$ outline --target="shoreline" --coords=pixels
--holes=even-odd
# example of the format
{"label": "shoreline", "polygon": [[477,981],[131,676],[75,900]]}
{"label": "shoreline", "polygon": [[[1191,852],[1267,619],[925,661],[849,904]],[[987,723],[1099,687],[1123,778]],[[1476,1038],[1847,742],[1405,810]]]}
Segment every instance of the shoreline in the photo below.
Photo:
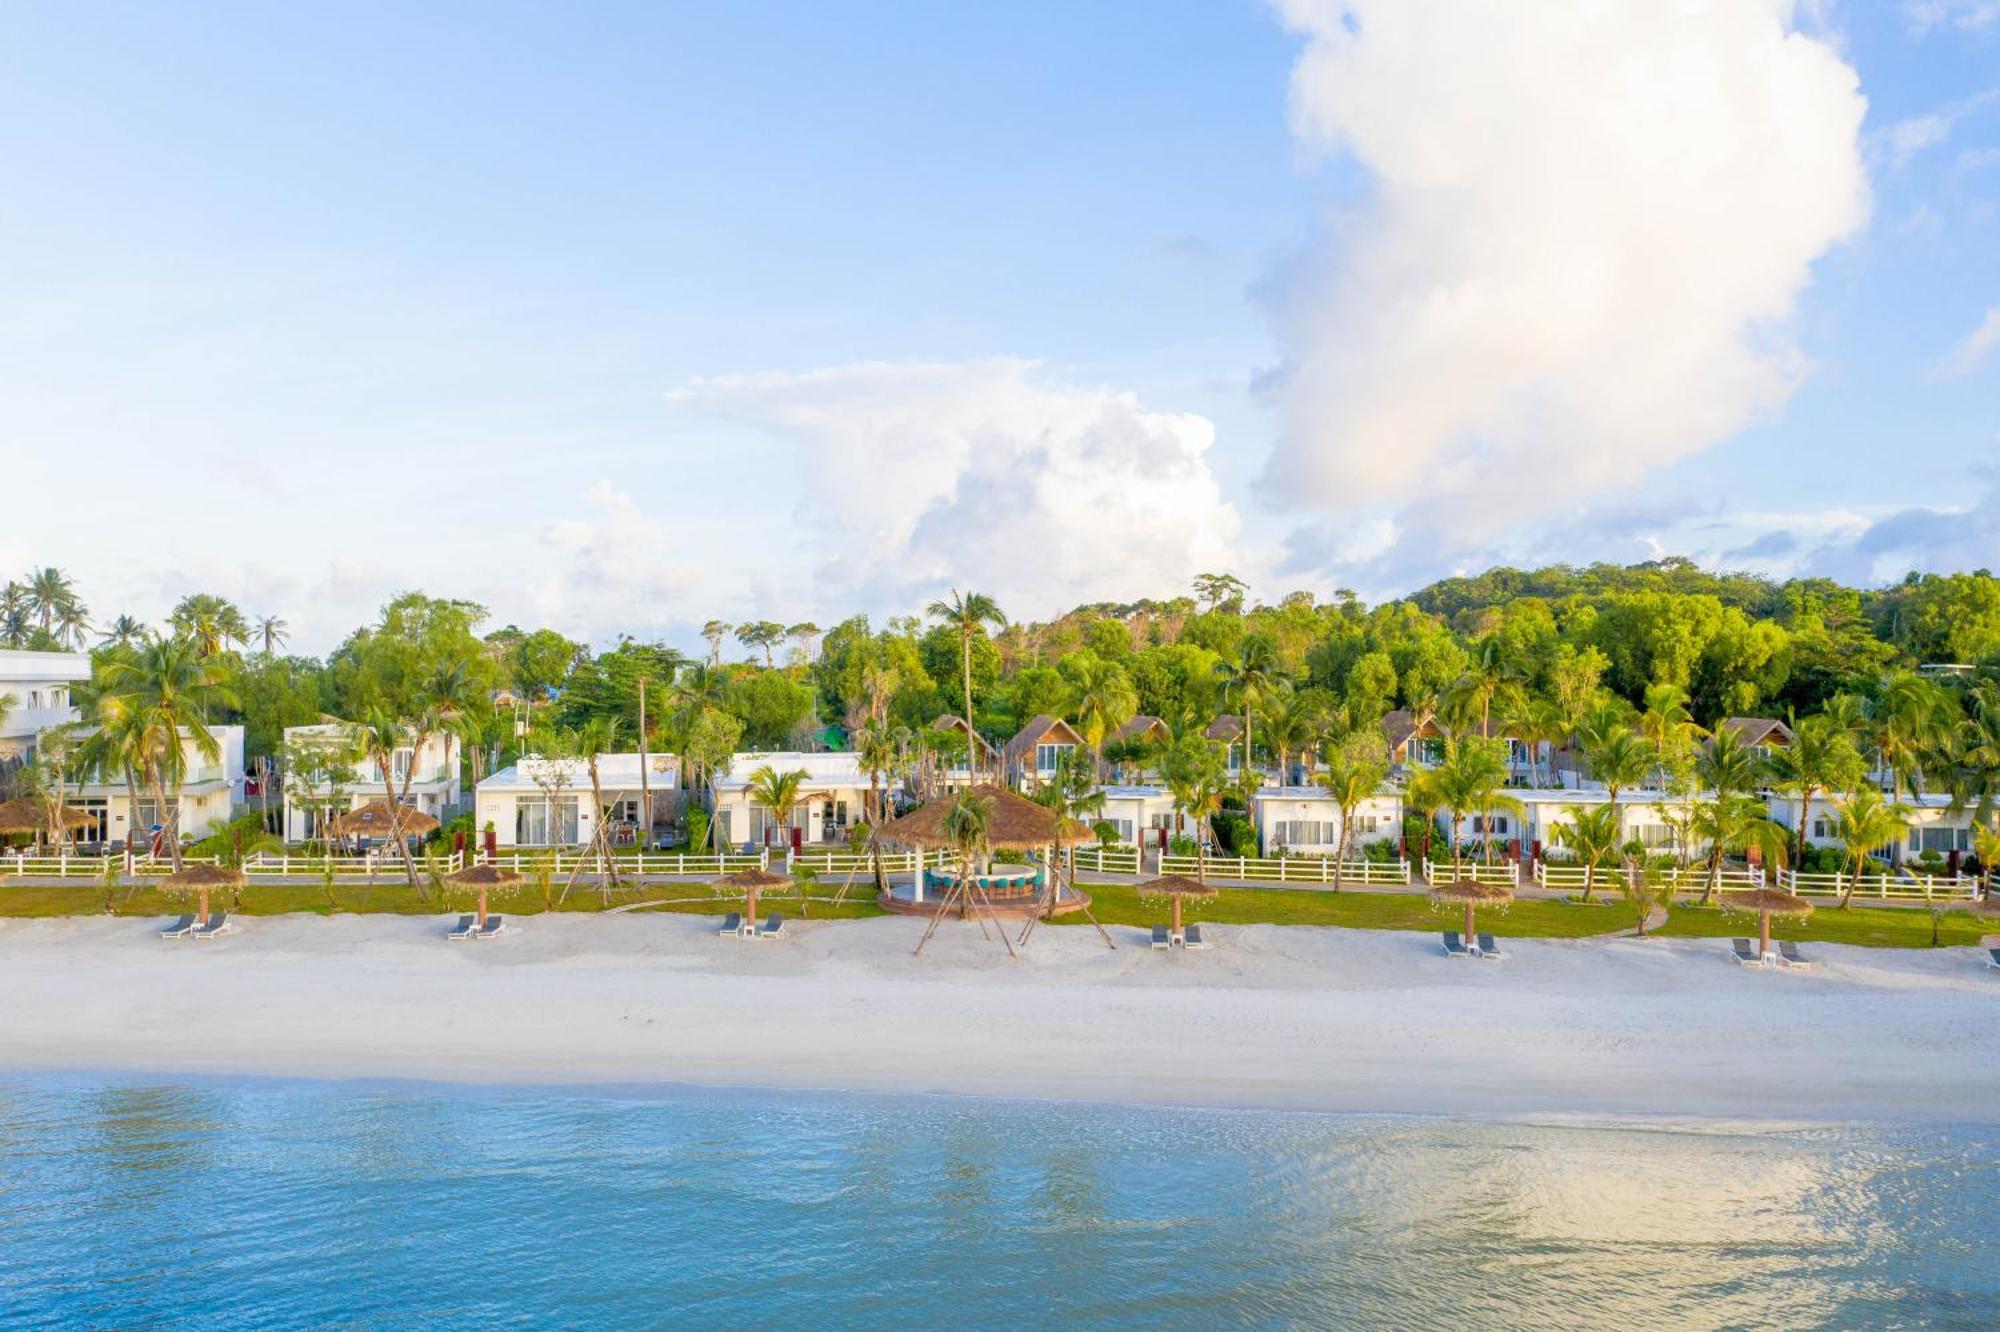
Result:
{"label": "shoreline", "polygon": [[1156,954],[1136,929],[1113,927],[1114,953],[1088,928],[1041,929],[1017,963],[969,923],[950,923],[920,958],[910,957],[921,921],[793,921],[783,941],[720,940],[704,916],[534,917],[497,940],[447,945],[439,917],[252,917],[222,940],[167,942],[133,919],[8,920],[0,937],[0,1071],[141,1076],[258,1077],[613,1089],[664,1086],[963,1096],[1158,1106],[1492,1117],[2000,1124],[2000,987],[1970,948],[1901,953],[1823,944],[1810,975],[1740,969],[1717,940],[1508,940],[1506,961],[1445,959],[1431,934],[1298,926],[1212,926],[1216,947],[1199,954]]}

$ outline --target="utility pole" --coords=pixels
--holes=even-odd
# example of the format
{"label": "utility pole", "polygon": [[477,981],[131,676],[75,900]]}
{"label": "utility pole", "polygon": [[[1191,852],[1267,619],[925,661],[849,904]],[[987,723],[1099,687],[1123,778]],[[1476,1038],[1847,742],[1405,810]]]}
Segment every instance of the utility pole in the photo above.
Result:
{"label": "utility pole", "polygon": [[638,747],[642,801],[640,840],[640,851],[642,855],[650,849],[653,820],[653,811],[650,798],[649,765],[647,746],[647,677],[642,674],[639,680],[639,718]]}

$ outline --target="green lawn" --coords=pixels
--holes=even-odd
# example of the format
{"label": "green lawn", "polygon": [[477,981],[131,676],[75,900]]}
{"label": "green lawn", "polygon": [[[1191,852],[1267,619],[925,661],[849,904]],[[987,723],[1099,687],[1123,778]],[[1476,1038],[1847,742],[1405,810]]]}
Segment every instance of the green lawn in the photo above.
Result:
{"label": "green lawn", "polygon": [[[1931,946],[1932,918],[1930,911],[1914,908],[1851,907],[1843,911],[1829,904],[1820,906],[1807,918],[1774,916],[1772,932],[1775,939],[1882,947],[1922,948]],[[1756,937],[1759,920],[1755,914],[1722,911],[1718,908],[1677,905],[1659,934],[1668,937]],[[1993,931],[1994,925],[1961,910],[1946,911],[1939,933],[1942,946],[1969,946],[1977,944],[1982,935]]]}
{"label": "green lawn", "polygon": [[[1425,895],[1222,887],[1214,900],[1187,904],[1187,919],[1232,924],[1270,923],[1416,931],[1438,931],[1462,928],[1463,908],[1439,909]],[[1497,935],[1572,938],[1612,932],[1635,924],[1635,913],[1621,902],[1579,905],[1540,901],[1519,901],[1506,908],[1479,911],[1479,928]],[[1141,900],[1131,884],[1085,883],[1082,888],[1093,897],[1093,911],[1101,922],[1144,927],[1169,921],[1171,908],[1164,900]],[[1061,924],[1087,924],[1080,912],[1058,918]]]}

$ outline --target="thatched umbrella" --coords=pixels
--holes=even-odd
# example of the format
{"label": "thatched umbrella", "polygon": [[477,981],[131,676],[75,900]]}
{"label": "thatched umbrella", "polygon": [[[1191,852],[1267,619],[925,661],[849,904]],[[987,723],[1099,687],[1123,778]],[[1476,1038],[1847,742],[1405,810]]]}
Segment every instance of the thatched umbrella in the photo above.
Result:
{"label": "thatched umbrella", "polygon": [[1212,899],[1218,896],[1217,889],[1198,880],[1180,875],[1167,875],[1140,885],[1137,891],[1140,896],[1170,896],[1172,904],[1172,931],[1176,939],[1183,934],[1182,902],[1185,897]]}
{"label": "thatched umbrella", "polygon": [[64,805],[57,805],[53,827],[48,804],[42,801],[22,798],[0,802],[0,836],[27,834],[38,835],[58,830],[69,832],[93,825],[94,817],[81,810]]}
{"label": "thatched umbrella", "polygon": [[331,822],[332,831],[338,836],[371,836],[390,837],[394,828],[396,835],[404,838],[425,836],[440,826],[437,819],[408,804],[397,806],[385,797],[376,797],[337,816]]}
{"label": "thatched umbrella", "polygon": [[488,889],[518,885],[523,877],[517,872],[489,863],[476,863],[447,876],[446,882],[458,887],[476,888],[478,893],[477,912],[477,923],[482,929],[488,921]]}
{"label": "thatched umbrella", "polygon": [[[1094,835],[1089,827],[1075,820],[1059,818],[1054,811],[1007,788],[984,783],[963,794],[991,801],[986,844],[992,850],[1032,851],[1091,839]],[[929,848],[950,848],[955,844],[943,827],[959,795],[932,801],[882,825],[877,834],[882,840]]]}
{"label": "thatched umbrella", "polygon": [[1468,880],[1459,882],[1433,885],[1430,894],[1433,901],[1440,904],[1459,902],[1464,905],[1464,933],[1470,947],[1472,942],[1476,942],[1476,910],[1482,907],[1502,906],[1513,903],[1514,895],[1512,889],[1504,885],[1480,883]]}
{"label": "thatched umbrella", "polygon": [[743,889],[746,897],[746,922],[753,931],[757,921],[757,903],[760,890],[789,885],[793,882],[790,876],[776,873],[765,868],[753,867],[727,875],[718,882],[722,885]]}
{"label": "thatched umbrella", "polygon": [[1811,914],[1814,908],[1810,902],[1795,894],[1777,889],[1760,888],[1755,890],[1732,891],[1721,894],[1722,905],[1727,909],[1755,911],[1760,915],[1759,957],[1763,957],[1771,953],[1771,920],[1774,913],[1803,917]]}
{"label": "thatched umbrella", "polygon": [[195,890],[198,894],[198,922],[205,927],[209,921],[209,899],[212,888],[240,888],[246,880],[241,871],[213,864],[198,863],[188,865],[163,877],[160,882],[166,887],[185,890]]}

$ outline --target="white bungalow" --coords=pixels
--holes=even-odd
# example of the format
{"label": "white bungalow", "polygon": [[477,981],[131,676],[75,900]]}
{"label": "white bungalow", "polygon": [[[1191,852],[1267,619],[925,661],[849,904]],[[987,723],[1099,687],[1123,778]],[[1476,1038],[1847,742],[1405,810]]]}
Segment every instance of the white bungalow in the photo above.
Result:
{"label": "white bungalow", "polygon": [[0,692],[11,704],[0,718],[0,762],[19,759],[32,749],[36,738],[44,729],[77,720],[78,715],[72,704],[72,686],[90,680],[91,666],[88,654],[0,649]]}
{"label": "white bungalow", "polygon": [[[209,727],[218,752],[213,759],[203,756],[190,732],[181,731],[183,775],[177,798],[170,792],[168,809],[177,813],[176,826],[181,836],[199,839],[222,829],[239,808],[245,771],[245,731],[241,725]],[[154,835],[166,826],[165,814],[141,773],[129,784],[122,773],[90,772],[71,791],[64,803],[91,816],[93,823],[74,834],[79,844],[130,844],[142,855],[148,850]]]}
{"label": "white bungalow", "polygon": [[[746,752],[733,755],[726,772],[714,782],[713,812],[722,842],[752,850],[762,846],[826,847],[845,843],[850,828],[863,820],[870,783],[852,752]],[[779,773],[802,770],[806,775],[788,829],[780,829],[767,810],[750,798],[750,783],[757,769],[767,766]]]}
{"label": "white bungalow", "polygon": [[[392,790],[387,788],[375,763],[353,756],[354,728],[342,722],[287,728],[284,734],[284,836],[289,843],[319,838],[321,822],[374,799],[400,796],[408,779],[408,801],[425,814],[444,822],[460,804],[460,745],[455,735],[430,735],[419,749],[415,744],[396,750],[391,763]],[[312,763],[301,764],[301,759],[316,753],[325,755],[327,772],[314,772]]]}
{"label": "white bungalow", "polygon": [[[1260,790],[1255,801],[1255,818],[1260,845],[1267,856],[1284,852],[1317,855],[1337,853],[1341,840],[1341,809],[1324,786],[1274,786]],[[1348,855],[1355,856],[1363,844],[1376,841],[1394,841],[1400,837],[1403,817],[1403,796],[1399,788],[1386,784],[1356,808]]]}
{"label": "white bungalow", "polygon": [[1114,785],[1101,788],[1105,799],[1103,809],[1091,820],[1107,822],[1116,827],[1121,844],[1163,849],[1172,833],[1175,811],[1172,797],[1164,787],[1153,785]]}
{"label": "white bungalow", "polygon": [[[1559,830],[1571,822],[1570,809],[1602,807],[1610,802],[1610,793],[1600,785],[1574,789],[1510,789],[1505,793],[1522,804],[1522,813],[1495,812],[1492,833],[1497,846],[1515,843],[1524,859],[1538,854],[1560,858],[1565,854],[1558,844]],[[1621,845],[1635,839],[1650,850],[1667,852],[1675,846],[1675,832],[1670,819],[1680,817],[1682,799],[1654,789],[1621,790],[1618,801]],[[1481,840],[1485,833],[1479,816],[1471,815],[1460,821],[1455,832],[1462,843]]]}
{"label": "white bungalow", "polygon": [[[1953,811],[1948,793],[1929,792],[1918,796],[1905,791],[1900,800],[1911,812],[1911,825],[1906,837],[1876,853],[1898,866],[1932,851],[1948,859],[1955,853],[1961,860],[1971,855],[1975,809],[1970,806]],[[1821,794],[1812,801],[1805,841],[1812,847],[1842,848],[1836,829],[1842,799]],[[1773,820],[1796,833],[1800,800],[1773,793],[1766,798]],[[1884,801],[1892,799],[1884,792]]]}
{"label": "white bungalow", "polygon": [[[597,815],[588,764],[580,758],[550,759],[531,755],[479,782],[475,791],[475,827],[482,842],[489,829],[497,846],[582,846],[595,837]],[[678,760],[668,755],[648,755],[644,760],[636,753],[601,755],[596,763],[614,846],[631,843],[653,826],[678,800]],[[647,795],[652,801],[651,817],[642,817]]]}

